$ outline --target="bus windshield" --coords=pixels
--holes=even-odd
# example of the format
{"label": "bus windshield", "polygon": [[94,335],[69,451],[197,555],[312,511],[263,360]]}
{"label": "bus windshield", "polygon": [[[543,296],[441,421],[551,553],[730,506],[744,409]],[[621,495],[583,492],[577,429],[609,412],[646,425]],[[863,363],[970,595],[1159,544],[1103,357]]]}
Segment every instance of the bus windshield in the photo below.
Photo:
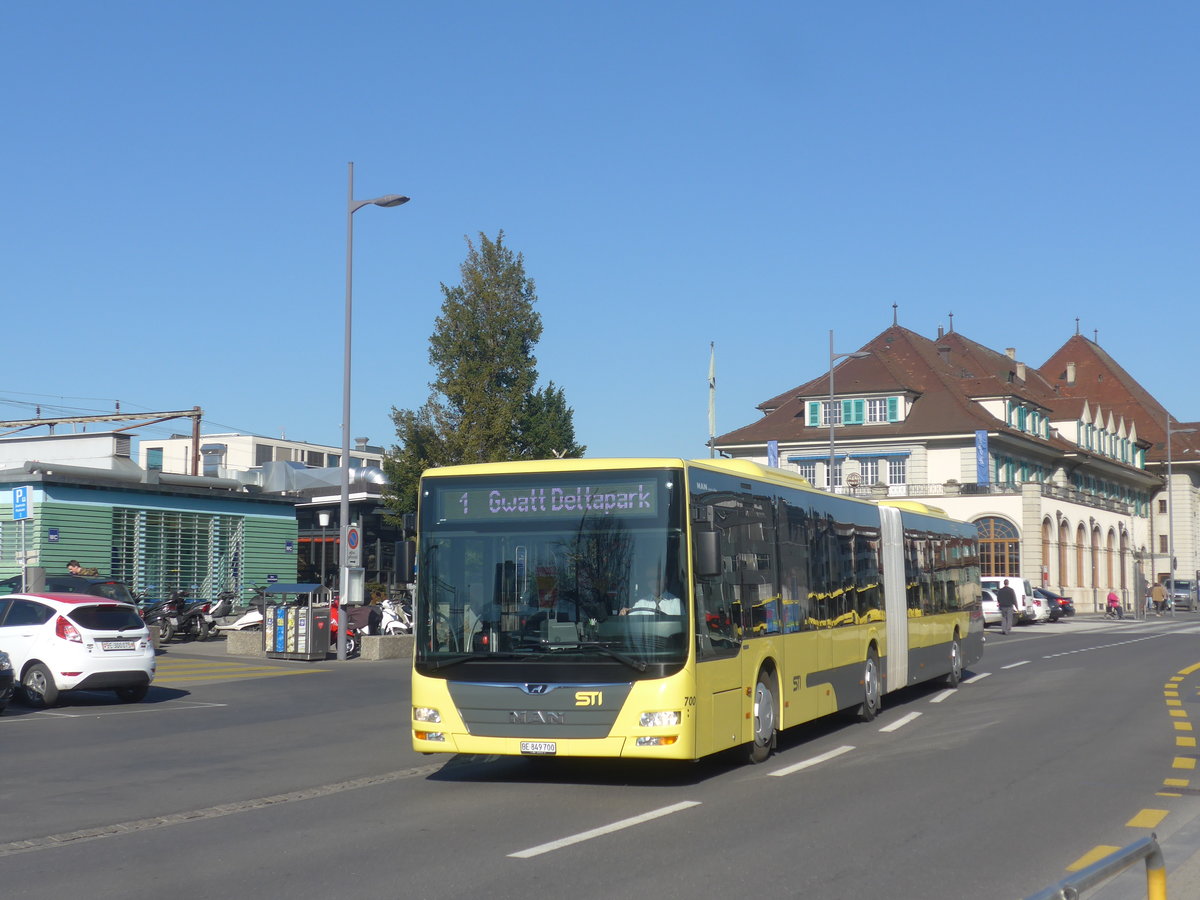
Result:
{"label": "bus windshield", "polygon": [[679,663],[686,657],[688,624],[683,545],[683,484],[680,471],[621,471],[489,476],[427,477],[422,481],[417,603],[416,663],[430,672],[480,662],[611,662],[642,671],[649,665]]}

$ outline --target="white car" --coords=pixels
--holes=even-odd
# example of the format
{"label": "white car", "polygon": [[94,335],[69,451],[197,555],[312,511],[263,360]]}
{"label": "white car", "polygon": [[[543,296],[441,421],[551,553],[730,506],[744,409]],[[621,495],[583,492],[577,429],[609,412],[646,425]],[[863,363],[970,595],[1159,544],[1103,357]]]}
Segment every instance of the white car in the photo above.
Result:
{"label": "white car", "polygon": [[1029,580],[1013,577],[985,577],[980,580],[982,588],[995,594],[1002,586],[1006,579],[1015,593],[1017,602],[1014,613],[1014,623],[1027,623],[1049,621],[1050,613],[1048,604],[1035,598]]}
{"label": "white car", "polygon": [[93,595],[60,593],[20,593],[0,596],[0,649],[9,655],[16,680],[27,702],[37,706],[54,706],[63,690],[113,690],[122,701],[135,702],[144,699],[155,674],[156,660],[148,629],[132,605]]}
{"label": "white car", "polygon": [[981,593],[981,604],[985,627],[992,625],[998,625],[1002,624],[1002,618],[999,610],[998,603],[995,593],[985,588]]}

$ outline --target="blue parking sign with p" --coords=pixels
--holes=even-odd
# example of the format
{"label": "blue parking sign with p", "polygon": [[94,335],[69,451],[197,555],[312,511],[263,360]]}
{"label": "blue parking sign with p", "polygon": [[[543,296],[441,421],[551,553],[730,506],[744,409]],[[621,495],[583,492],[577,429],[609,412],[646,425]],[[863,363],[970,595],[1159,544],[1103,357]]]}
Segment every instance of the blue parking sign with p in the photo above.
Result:
{"label": "blue parking sign with p", "polygon": [[13,488],[13,516],[14,520],[20,520],[30,518],[29,507],[29,488],[25,486]]}

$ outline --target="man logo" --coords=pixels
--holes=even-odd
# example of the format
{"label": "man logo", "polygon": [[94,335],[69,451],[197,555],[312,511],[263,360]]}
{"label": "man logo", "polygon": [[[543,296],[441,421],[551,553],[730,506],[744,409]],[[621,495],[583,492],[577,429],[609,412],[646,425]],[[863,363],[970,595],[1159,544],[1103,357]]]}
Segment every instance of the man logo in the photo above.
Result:
{"label": "man logo", "polygon": [[525,692],[529,694],[539,695],[548,693],[549,685],[545,684],[525,684]]}
{"label": "man logo", "polygon": [[601,706],[603,702],[602,692],[598,691],[580,691],[575,693],[575,706]]}

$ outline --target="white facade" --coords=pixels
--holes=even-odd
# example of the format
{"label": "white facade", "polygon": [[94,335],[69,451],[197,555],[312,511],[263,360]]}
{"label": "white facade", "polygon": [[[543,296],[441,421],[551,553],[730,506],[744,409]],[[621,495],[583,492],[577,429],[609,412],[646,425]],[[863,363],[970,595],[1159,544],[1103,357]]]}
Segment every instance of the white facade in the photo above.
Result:
{"label": "white facade", "polygon": [[[232,472],[244,472],[271,462],[289,462],[312,468],[338,467],[342,448],[299,441],[233,433],[200,435],[196,474],[226,477]],[[159,440],[143,439],[139,447],[139,462],[143,468],[160,470],[167,473],[192,474],[193,442],[192,437],[176,435],[168,439]],[[382,467],[382,448],[368,446],[360,439],[351,450],[351,467]]]}

